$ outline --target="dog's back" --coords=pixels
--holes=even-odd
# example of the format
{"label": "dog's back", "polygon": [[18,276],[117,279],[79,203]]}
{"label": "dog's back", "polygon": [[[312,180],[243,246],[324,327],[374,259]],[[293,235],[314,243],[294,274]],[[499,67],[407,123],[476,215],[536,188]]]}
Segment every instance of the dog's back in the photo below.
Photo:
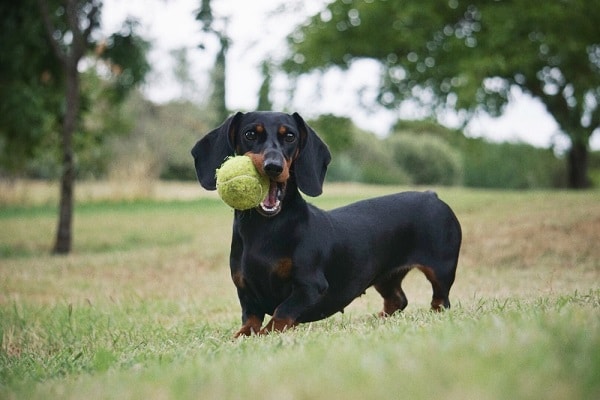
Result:
{"label": "dog's back", "polygon": [[[331,252],[323,254],[325,275],[330,284],[327,295],[319,304],[317,308],[323,313],[334,312],[344,307],[361,294],[369,287],[386,280],[400,271],[406,272],[414,267],[431,269],[440,285],[449,287],[453,283],[461,241],[461,227],[455,215],[448,205],[441,200],[432,192],[405,192],[364,200],[323,213],[323,218],[328,221],[314,225],[321,231],[314,233],[314,238],[322,243]],[[316,314],[308,313],[301,318],[309,320],[318,319]],[[443,302],[449,306],[446,293]]]}

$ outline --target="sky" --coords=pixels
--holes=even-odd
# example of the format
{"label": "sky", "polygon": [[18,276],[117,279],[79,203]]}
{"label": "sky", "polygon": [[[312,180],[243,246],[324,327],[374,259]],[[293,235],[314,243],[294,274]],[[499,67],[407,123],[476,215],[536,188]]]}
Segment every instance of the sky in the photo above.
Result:
{"label": "sky", "polygon": [[[286,54],[285,37],[297,26],[324,7],[326,0],[306,0],[299,2],[280,0],[213,0],[213,15],[227,19],[227,32],[233,43],[228,51],[226,100],[229,110],[249,111],[256,108],[261,80],[260,67],[263,60],[268,59],[276,61],[283,59]],[[105,0],[103,10],[103,30],[107,35],[117,30],[128,15],[137,18],[141,23],[139,33],[152,43],[153,48],[149,56],[153,71],[142,90],[150,100],[161,103],[181,97],[182,89],[172,76],[174,63],[169,51],[184,47],[188,49],[191,70],[195,85],[192,92],[196,94],[193,99],[200,101],[207,92],[209,75],[217,48],[216,41],[206,40],[206,50],[199,49],[197,45],[207,38],[201,31],[199,22],[194,19],[195,12],[199,7],[201,0]],[[294,88],[284,75],[275,76],[272,89],[272,100],[275,108],[297,111],[307,119],[326,113],[350,117],[361,128],[385,136],[397,118],[416,119],[421,116],[410,104],[390,112],[374,105],[380,67],[373,61],[361,60],[345,73],[335,70],[330,71],[319,77],[315,74],[301,78]],[[568,141],[559,131],[557,125],[539,101],[515,91],[513,97],[501,118],[480,115],[470,122],[466,129],[468,136],[482,136],[495,141],[521,141],[542,147],[554,146],[559,152],[569,147]],[[592,148],[600,150],[600,132],[592,136]],[[450,114],[442,121],[450,127],[458,121]],[[286,13],[273,12],[285,4],[289,4]],[[294,92],[293,101],[289,96],[293,88]]]}

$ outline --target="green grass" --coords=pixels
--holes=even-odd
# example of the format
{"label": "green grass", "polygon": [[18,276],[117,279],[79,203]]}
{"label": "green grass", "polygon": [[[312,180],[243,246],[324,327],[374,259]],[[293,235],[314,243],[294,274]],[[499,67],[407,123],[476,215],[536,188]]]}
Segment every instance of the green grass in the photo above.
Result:
{"label": "green grass", "polygon": [[[345,313],[280,334],[234,340],[230,338],[239,326],[239,307],[227,265],[232,212],[198,187],[198,199],[183,199],[178,195],[131,199],[87,197],[78,204],[76,212],[74,253],[66,257],[49,256],[55,224],[55,209],[45,201],[1,201],[0,216],[0,399],[46,398],[175,399],[259,397],[269,399],[389,398],[502,399],[600,399],[600,210],[599,192],[514,192],[438,189],[440,196],[452,205],[463,225],[464,241],[456,282],[451,293],[452,311],[437,314],[427,310],[431,294],[427,281],[418,271],[409,273],[404,286],[410,303],[405,312],[385,320],[373,316],[382,306],[378,296],[372,289],[347,308]],[[313,201],[328,209],[364,197],[396,191],[397,187],[327,186],[325,195]],[[35,193],[35,199],[48,197]]]}

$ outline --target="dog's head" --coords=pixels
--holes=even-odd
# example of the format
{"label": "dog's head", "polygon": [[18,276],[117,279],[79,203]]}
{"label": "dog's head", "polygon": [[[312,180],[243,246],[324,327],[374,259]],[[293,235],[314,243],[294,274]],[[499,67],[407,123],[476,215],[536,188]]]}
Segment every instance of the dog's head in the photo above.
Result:
{"label": "dog's head", "polygon": [[252,159],[257,171],[271,180],[269,192],[257,209],[264,216],[275,216],[281,209],[288,183],[291,179],[302,192],[310,196],[317,196],[321,194],[326,171],[331,158],[328,148],[317,135],[315,131],[307,125],[298,113],[290,114],[275,112],[254,112],[244,113],[238,112],[198,141],[192,150],[198,180],[205,189],[216,190],[215,172],[227,157],[234,155],[247,155]]}

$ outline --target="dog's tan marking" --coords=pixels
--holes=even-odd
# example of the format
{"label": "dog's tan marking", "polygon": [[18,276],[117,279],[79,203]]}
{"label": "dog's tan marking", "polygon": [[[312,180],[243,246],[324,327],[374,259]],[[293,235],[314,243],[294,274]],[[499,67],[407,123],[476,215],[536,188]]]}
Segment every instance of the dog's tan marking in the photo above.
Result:
{"label": "dog's tan marking", "polygon": [[275,275],[281,279],[287,279],[291,276],[292,270],[292,262],[291,258],[282,258],[277,262],[273,271]]}
{"label": "dog's tan marking", "polygon": [[[252,161],[259,174],[266,176],[264,169],[264,155],[251,152],[248,152],[244,154],[249,157]],[[283,170],[279,176],[273,179],[275,181],[279,183],[286,183],[290,176],[290,171],[292,160],[285,159],[284,167]]]}
{"label": "dog's tan marking", "polygon": [[264,155],[251,152],[248,152],[244,155],[249,157],[252,161],[256,169],[259,173],[260,174],[264,176],[266,175],[264,169]]}
{"label": "dog's tan marking", "polygon": [[234,336],[235,339],[241,336],[250,336],[254,334],[261,334],[262,332],[261,330],[262,320],[256,316],[250,315],[246,321],[240,329]]}
{"label": "dog's tan marking", "polygon": [[243,275],[241,271],[238,271],[232,274],[232,279],[236,287],[241,289],[245,287],[245,280]]}
{"label": "dog's tan marking", "polygon": [[260,334],[267,334],[274,331],[283,332],[296,326],[297,324],[293,319],[285,318],[281,318],[273,317],[265,326],[265,327],[260,330]]}
{"label": "dog's tan marking", "polygon": [[388,317],[392,315],[392,314],[397,311],[402,309],[402,304],[400,300],[395,298],[384,298],[384,305],[383,310],[377,314],[381,317]]}
{"label": "dog's tan marking", "polygon": [[444,305],[443,307],[444,301],[445,300],[437,298],[433,298],[431,303],[431,307],[433,311],[435,311],[440,312],[444,310]]}
{"label": "dog's tan marking", "polygon": [[[420,271],[424,273],[424,274],[431,284],[434,290],[434,294],[441,287],[438,281],[434,270],[430,267],[425,266],[421,265],[417,265],[417,267]],[[444,309],[443,305],[445,300],[438,298],[433,298],[431,304],[432,310],[437,311],[441,311]]]}

